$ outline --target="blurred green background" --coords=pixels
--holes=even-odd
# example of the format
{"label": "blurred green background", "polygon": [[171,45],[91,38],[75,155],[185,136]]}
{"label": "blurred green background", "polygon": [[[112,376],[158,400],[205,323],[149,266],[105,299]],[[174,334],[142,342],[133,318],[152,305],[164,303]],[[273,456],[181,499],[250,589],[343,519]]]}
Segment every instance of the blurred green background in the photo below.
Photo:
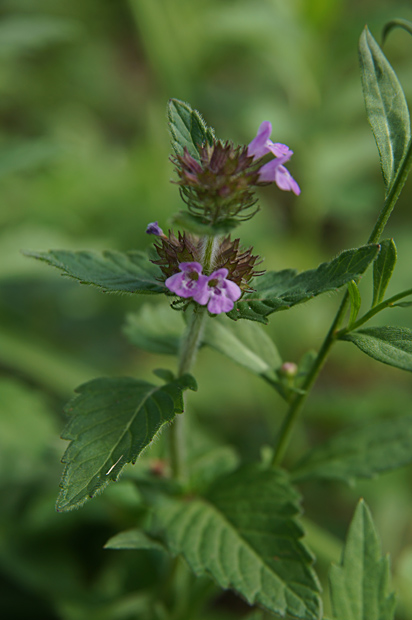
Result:
{"label": "blurred green background", "polygon": [[[296,152],[289,168],[303,190],[299,198],[270,187],[261,191],[262,211],[241,229],[242,241],[264,257],[266,269],[311,268],[346,248],[365,243],[382,203],[383,189],[376,148],[365,116],[357,58],[357,41],[366,22],[379,42],[383,24],[394,16],[412,20],[411,0],[67,0],[2,0],[0,7],[0,476],[0,612],[4,620],[27,618],[47,620],[128,620],[145,617],[146,594],[164,572],[164,561],[152,553],[103,551],[102,546],[111,535],[136,523],[142,510],[141,501],[127,477],[77,512],[57,515],[54,511],[64,444],[58,437],[64,422],[62,408],[77,385],[96,376],[125,374],[149,379],[153,367],[173,367],[173,360],[136,350],[121,333],[125,315],[154,300],[109,296],[59,277],[57,272],[22,256],[20,249],[145,249],[152,241],[144,234],[147,223],[156,219],[164,229],[180,204],[177,188],[169,182],[173,175],[166,121],[167,98],[185,99],[200,111],[220,138],[248,144],[263,119],[273,122],[273,140],[286,143]],[[291,463],[308,446],[351,424],[410,411],[412,398],[411,376],[368,359],[346,342],[336,348],[310,400],[289,455]],[[258,459],[261,445],[273,439],[285,406],[264,383],[210,351],[201,351],[196,371],[200,391],[190,399],[190,411],[205,442],[234,444],[243,459]],[[305,516],[324,525],[337,538],[342,540],[359,495],[365,496],[371,507],[386,550],[391,552],[399,601],[398,618],[412,619],[412,475],[407,469],[349,489],[340,485],[305,484]],[[273,316],[268,328],[285,360],[296,361],[308,349],[318,347],[337,306],[337,294]],[[385,235],[394,237],[399,251],[398,267],[388,293],[411,287],[412,184],[409,180]],[[412,102],[412,38],[401,30],[391,33],[385,49],[403,85],[408,101]],[[239,618],[248,608],[225,595],[196,618]],[[396,309],[375,321],[412,326],[411,309]],[[367,303],[372,285],[366,276],[361,291]],[[323,579],[329,558],[320,556],[318,567]]]}

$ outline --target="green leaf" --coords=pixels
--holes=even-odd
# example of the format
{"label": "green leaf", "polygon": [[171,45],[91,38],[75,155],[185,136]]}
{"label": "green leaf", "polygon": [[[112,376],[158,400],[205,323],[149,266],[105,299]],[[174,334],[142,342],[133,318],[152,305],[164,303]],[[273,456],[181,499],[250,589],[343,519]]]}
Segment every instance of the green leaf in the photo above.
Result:
{"label": "green leaf", "polygon": [[192,109],[190,105],[177,99],[170,99],[168,106],[168,115],[169,127],[172,138],[172,147],[176,154],[182,155],[185,147],[189,154],[198,161],[200,160],[198,147],[204,143],[213,144],[215,138],[213,129],[207,126],[203,119],[198,111]]}
{"label": "green leaf", "polygon": [[138,312],[128,315],[123,330],[131,343],[146,351],[163,354],[175,355],[179,352],[180,341],[184,328],[184,323],[182,319],[182,313],[173,311],[169,306],[148,304],[142,306]]}
{"label": "green leaf", "polygon": [[309,451],[296,466],[292,474],[294,481],[299,480],[318,479],[339,480],[352,484],[357,478],[371,478],[382,472],[389,471],[403,466],[412,462],[412,415],[398,418],[380,421],[375,421],[371,424],[351,429],[334,436],[329,440]]}
{"label": "green leaf", "polygon": [[350,296],[351,304],[349,323],[351,326],[355,321],[360,309],[361,303],[361,296],[356,282],[353,279],[348,285],[348,291]]}
{"label": "green leaf", "polygon": [[398,18],[390,21],[386,24],[383,30],[382,35],[382,45],[386,39],[386,38],[390,31],[397,27],[402,28],[408,32],[412,35],[412,22],[408,20],[400,18]]}
{"label": "green leaf", "polygon": [[383,301],[385,293],[395,267],[397,259],[397,250],[393,239],[387,239],[379,243],[381,244],[381,249],[377,258],[373,266],[373,297],[372,308]]}
{"label": "green leaf", "polygon": [[341,565],[331,565],[330,577],[331,600],[334,617],[338,620],[392,620],[394,615],[395,601],[394,595],[390,590],[389,557],[382,557],[379,539],[374,526],[370,512],[362,499],[358,505],[351,523],[344,550]]}
{"label": "green leaf", "polygon": [[256,603],[281,616],[310,619],[319,618],[321,613],[318,582],[312,567],[312,556],[300,540],[304,532],[295,520],[299,512],[298,494],[291,486],[285,473],[280,470],[265,470],[254,467],[248,467],[218,479],[204,497],[188,497],[180,499],[165,498],[156,508],[157,530],[163,534],[170,550],[174,555],[182,554],[196,575],[211,575],[222,588],[233,588],[251,604]]}
{"label": "green leaf", "polygon": [[296,270],[289,269],[278,272],[267,272],[253,282],[256,292],[245,295],[227,315],[234,320],[241,318],[267,323],[267,316],[275,312],[293,307],[293,306],[307,301],[318,295],[338,289],[352,280],[356,280],[367,268],[377,255],[379,251],[379,244],[370,244],[357,248],[344,251],[332,261],[323,263],[314,269],[297,274]]}
{"label": "green leaf", "polygon": [[111,251],[96,252],[92,251],[78,251],[53,250],[46,252],[24,252],[25,255],[41,260],[61,270],[66,275],[79,281],[83,284],[87,284],[102,288],[105,292],[124,293],[141,293],[150,294],[167,292],[166,288],[159,280],[161,273],[157,266],[153,265],[149,260],[146,254],[138,251],[121,252]]}
{"label": "green leaf", "polygon": [[207,324],[203,342],[244,367],[259,375],[271,374],[273,370],[279,367],[282,361],[274,343],[258,324],[248,322],[236,323],[229,321],[225,317],[217,318],[207,322]]}
{"label": "green leaf", "polygon": [[398,171],[407,151],[410,138],[410,121],[408,108],[402,88],[394,71],[377,43],[366,26],[359,41],[359,50],[363,91],[368,118],[379,150],[381,166],[385,184],[386,194],[390,191]]}
{"label": "green leaf", "polygon": [[351,341],[361,350],[368,355],[376,360],[389,365],[406,370],[412,371],[412,330],[407,328],[386,326],[361,329],[347,334],[341,337],[342,340]]}
{"label": "green leaf", "polygon": [[80,507],[87,499],[103,489],[111,480],[115,481],[126,463],[134,463],[139,455],[159,433],[164,425],[172,421],[176,413],[175,400],[179,392],[193,385],[193,377],[186,375],[179,380],[159,387],[147,382],[129,378],[102,378],[93,380],[77,388],[77,395],[67,406],[65,411],[71,417],[61,438],[71,441],[61,461],[66,464],[61,483],[61,490],[56,506],[58,512]]}
{"label": "green leaf", "polygon": [[119,549],[142,550],[142,549],[149,550],[166,551],[165,545],[151,537],[142,530],[136,528],[121,532],[110,538],[104,546],[107,549]]}

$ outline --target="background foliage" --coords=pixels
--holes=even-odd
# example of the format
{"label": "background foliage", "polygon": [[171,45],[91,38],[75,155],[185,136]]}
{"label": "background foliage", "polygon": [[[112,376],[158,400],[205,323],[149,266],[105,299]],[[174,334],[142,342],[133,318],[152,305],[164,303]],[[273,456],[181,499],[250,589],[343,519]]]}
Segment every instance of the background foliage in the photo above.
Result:
{"label": "background foliage", "polygon": [[[127,552],[102,549],[109,536],[136,523],[143,505],[127,475],[79,512],[57,515],[54,511],[64,443],[57,438],[63,425],[62,410],[74,387],[98,376],[128,375],[150,380],[152,366],[171,367],[168,356],[148,354],[132,347],[122,334],[123,316],[145,302],[125,297],[111,297],[63,278],[19,253],[19,249],[44,250],[51,248],[133,250],[148,247],[145,225],[156,218],[165,229],[168,217],[180,207],[177,188],[171,184],[170,144],[166,124],[166,101],[171,96],[190,101],[222,137],[247,144],[264,118],[273,122],[275,139],[287,143],[295,152],[292,173],[303,189],[299,199],[268,188],[261,193],[263,211],[240,231],[245,244],[253,243],[269,269],[309,269],[345,248],[361,245],[381,204],[384,191],[374,141],[366,121],[357,60],[357,42],[365,22],[378,41],[383,23],[394,17],[412,18],[409,2],[374,0],[208,0],[93,0],[56,3],[49,0],[4,0],[0,9],[0,171],[2,195],[0,218],[0,479],[0,604],[5,617],[74,620],[111,620],[143,617],[146,593],[166,569],[160,551]],[[391,551],[400,618],[412,618],[411,472],[407,469],[352,487],[305,481],[306,517],[327,527],[333,537],[325,550],[310,527],[308,541],[319,555],[317,570],[324,579],[330,559],[339,560],[340,546],[359,495],[367,499],[386,551]],[[336,349],[310,401],[289,459],[296,462],[304,449],[347,425],[386,419],[409,410],[412,392],[410,375],[377,363],[343,342]],[[188,398],[198,453],[224,436],[246,460],[258,457],[260,446],[275,433],[285,409],[281,401],[245,370],[204,349],[197,360],[198,398]],[[307,349],[319,346],[327,323],[332,320],[338,297],[314,301],[302,308],[272,316],[268,329],[284,359],[296,362]],[[410,287],[412,189],[409,181],[385,234],[395,236],[400,260],[388,292]],[[403,84],[408,101],[412,102],[412,42],[405,32],[390,35],[384,49]],[[204,618],[237,618],[249,608],[231,595],[223,595]],[[412,327],[410,308],[395,308],[388,318],[396,324]]]}

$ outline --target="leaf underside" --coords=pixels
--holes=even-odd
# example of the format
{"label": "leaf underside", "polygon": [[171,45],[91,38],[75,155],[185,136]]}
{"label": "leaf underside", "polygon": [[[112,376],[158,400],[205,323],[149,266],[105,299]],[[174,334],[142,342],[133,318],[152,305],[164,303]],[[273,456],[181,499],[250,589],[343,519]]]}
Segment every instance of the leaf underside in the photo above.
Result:
{"label": "leaf underside", "polygon": [[342,340],[353,342],[359,349],[374,359],[388,365],[412,372],[412,330],[408,328],[387,326],[381,327],[365,328],[354,331],[342,336]]}
{"label": "leaf underside", "polygon": [[253,282],[256,291],[243,297],[227,315],[234,320],[242,318],[267,323],[267,316],[275,312],[287,309],[311,299],[323,293],[336,290],[352,280],[356,280],[360,275],[364,273],[370,264],[376,257],[379,251],[379,245],[371,244],[357,248],[344,251],[332,261],[323,263],[316,268],[297,274],[296,270],[289,269],[277,272],[267,272]]}
{"label": "leaf underside", "polygon": [[381,249],[377,258],[373,265],[373,298],[372,307],[373,307],[383,301],[386,290],[393,273],[397,259],[397,250],[393,239],[387,239],[380,242]]}
{"label": "leaf underside", "polygon": [[164,537],[171,553],[183,555],[196,575],[211,575],[221,587],[234,589],[251,604],[256,603],[282,617],[288,616],[313,620],[320,617],[321,607],[318,582],[312,568],[312,556],[300,540],[303,533],[295,518],[299,512],[297,493],[290,485],[285,473],[279,470],[270,471],[249,467],[220,478],[203,498],[166,499],[156,508],[157,527]]}
{"label": "leaf underside", "polygon": [[298,481],[314,479],[337,480],[350,483],[360,478],[371,478],[383,472],[392,470],[403,466],[412,462],[412,416],[402,416],[404,417],[381,421],[348,430],[333,437],[328,441],[313,449],[299,462],[292,473],[293,480]]}
{"label": "leaf underside", "polygon": [[57,511],[71,510],[78,507],[101,490],[111,481],[115,481],[126,463],[134,463],[142,451],[149,445],[165,424],[171,422],[180,407],[181,392],[188,387],[194,389],[193,380],[188,374],[179,380],[159,387],[147,382],[129,378],[103,378],[92,380],[76,389],[77,394],[67,406],[65,411],[71,417],[61,438],[71,441],[61,461],[66,464],[61,483],[61,489],[56,506]]}
{"label": "leaf underside", "polygon": [[350,527],[345,546],[341,566],[332,565],[330,573],[330,579],[331,599],[334,617],[338,620],[392,620],[394,613],[395,601],[394,594],[389,591],[389,559],[381,555],[380,543],[374,526],[370,512],[365,503],[361,500],[358,505]]}
{"label": "leaf underside", "polygon": [[145,253],[137,251],[122,252],[116,251],[105,251],[101,252],[87,251],[52,250],[47,252],[24,252],[29,256],[43,261],[61,270],[63,274],[75,279],[84,284],[92,285],[102,289],[106,292],[119,293],[133,293],[154,294],[168,292],[164,285],[159,280],[161,273],[157,266],[153,265]]}

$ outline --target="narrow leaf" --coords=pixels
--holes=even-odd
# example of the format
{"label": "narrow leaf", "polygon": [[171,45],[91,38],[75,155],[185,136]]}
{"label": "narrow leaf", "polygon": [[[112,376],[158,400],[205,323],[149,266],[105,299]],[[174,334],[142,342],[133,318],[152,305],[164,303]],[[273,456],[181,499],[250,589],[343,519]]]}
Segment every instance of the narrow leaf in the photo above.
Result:
{"label": "narrow leaf", "polygon": [[394,615],[395,601],[394,595],[390,590],[389,559],[381,555],[380,543],[372,519],[370,512],[362,499],[358,505],[349,530],[340,566],[332,565],[330,573],[330,579],[331,599],[334,617],[338,620],[392,620]]}
{"label": "narrow leaf", "polygon": [[406,370],[412,371],[412,330],[407,328],[386,326],[384,327],[378,327],[361,329],[342,336],[341,339],[353,342],[358,348],[371,357],[379,361],[392,366]]}
{"label": "narrow leaf", "polygon": [[361,303],[361,296],[356,282],[353,279],[348,285],[348,289],[350,297],[351,303],[349,325],[352,325],[355,321],[360,309]]}
{"label": "narrow leaf", "polygon": [[176,99],[170,99],[168,107],[168,113],[169,127],[172,138],[172,147],[176,154],[182,155],[185,147],[189,154],[198,161],[200,160],[198,147],[204,143],[213,144],[214,138],[214,132],[212,128],[208,127],[198,111],[192,109],[189,104]]}
{"label": "narrow leaf", "polygon": [[282,361],[274,343],[258,324],[249,322],[235,323],[223,317],[208,321],[205,334],[203,339],[204,343],[213,348],[242,366],[259,375],[269,374],[281,365]]}
{"label": "narrow leaf", "polygon": [[410,136],[410,122],[409,113],[404,93],[396,75],[379,46],[366,26],[359,41],[359,50],[363,91],[368,119],[372,129],[380,155],[381,166],[387,195],[389,193],[408,147]]}
{"label": "narrow leaf", "polygon": [[121,532],[110,538],[103,548],[112,549],[149,550],[166,551],[165,547],[162,543],[151,537],[143,531],[137,528]]}
{"label": "narrow leaf", "polygon": [[297,464],[292,474],[294,480],[322,479],[331,480],[340,480],[351,484],[358,478],[371,478],[383,472],[392,470],[403,466],[412,462],[412,415],[389,420],[375,421],[371,424],[351,429],[334,436],[328,441],[314,448]]}
{"label": "narrow leaf", "polygon": [[323,263],[316,268],[297,274],[296,270],[289,269],[278,272],[268,272],[252,281],[256,291],[246,295],[238,302],[228,316],[235,320],[242,318],[267,323],[267,316],[275,312],[287,309],[311,299],[316,296],[327,292],[336,290],[363,274],[379,252],[379,245],[372,244],[344,251],[332,261]]}
{"label": "narrow leaf", "polygon": [[373,265],[373,297],[372,308],[383,301],[385,293],[395,267],[397,259],[397,250],[393,239],[386,239],[380,243],[381,249],[377,258]]}
{"label": "narrow leaf", "polygon": [[279,470],[263,470],[252,466],[222,477],[215,483],[204,498],[165,499],[157,508],[156,516],[160,530],[163,534],[172,553],[183,555],[196,575],[210,575],[224,588],[232,588],[242,595],[251,604],[256,603],[283,617],[287,615],[295,618],[318,619],[321,612],[318,582],[312,568],[312,556],[300,540],[303,533],[295,518],[299,514],[298,495],[290,485],[285,473]]}
{"label": "narrow leaf", "polygon": [[158,434],[164,425],[172,421],[176,412],[175,401],[178,397],[177,393],[193,385],[193,380],[188,374],[178,381],[159,387],[147,382],[128,378],[104,378],[92,380],[76,389],[77,395],[67,406],[65,411],[71,417],[61,438],[71,441],[61,461],[66,464],[61,483],[61,490],[56,506],[58,511],[70,510],[78,507],[107,485],[109,481],[116,480],[126,463],[134,463],[140,454]]}
{"label": "narrow leaf", "polygon": [[61,270],[66,275],[79,281],[83,284],[87,284],[102,288],[105,292],[124,293],[143,293],[148,294],[165,293],[167,289],[159,280],[161,273],[157,266],[153,265],[149,260],[146,254],[136,251],[125,252],[111,251],[96,252],[92,251],[78,251],[52,250],[48,252],[25,252],[26,255],[43,261]]}

